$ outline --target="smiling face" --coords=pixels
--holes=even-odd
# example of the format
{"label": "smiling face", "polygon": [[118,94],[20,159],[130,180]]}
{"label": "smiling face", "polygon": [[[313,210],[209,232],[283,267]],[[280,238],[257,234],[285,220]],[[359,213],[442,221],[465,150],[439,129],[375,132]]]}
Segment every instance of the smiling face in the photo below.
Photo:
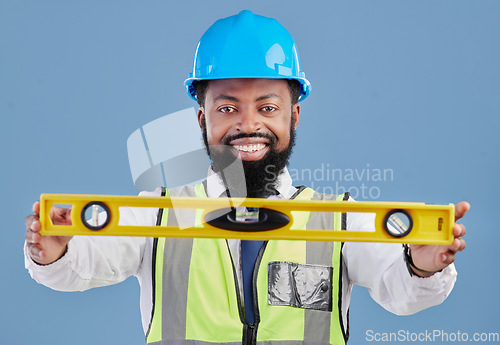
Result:
{"label": "smiling face", "polygon": [[226,163],[218,164],[219,158],[231,154],[232,159],[242,159],[248,188],[258,184],[257,189],[262,189],[262,180],[273,183],[271,174],[274,179],[286,165],[293,145],[293,135],[299,121],[300,111],[299,103],[292,104],[292,100],[287,80],[263,79],[222,79],[220,80],[211,80],[205,94],[204,106],[198,110],[198,121],[204,133],[205,144],[210,146],[209,152],[215,172],[221,170]]}
{"label": "smiling face", "polygon": [[[276,138],[276,150],[281,151],[287,148],[290,138],[291,113],[294,117],[294,130],[299,123],[300,107],[298,103],[292,106],[289,87],[285,80],[267,79],[223,79],[219,80],[211,80],[205,95],[205,105],[199,109],[198,116],[199,124],[202,129],[202,121],[206,122],[208,145],[231,145],[234,149],[234,154],[239,155],[243,161],[252,161],[261,159],[269,150],[270,140],[265,138],[270,136]],[[266,137],[247,137],[255,133]]]}

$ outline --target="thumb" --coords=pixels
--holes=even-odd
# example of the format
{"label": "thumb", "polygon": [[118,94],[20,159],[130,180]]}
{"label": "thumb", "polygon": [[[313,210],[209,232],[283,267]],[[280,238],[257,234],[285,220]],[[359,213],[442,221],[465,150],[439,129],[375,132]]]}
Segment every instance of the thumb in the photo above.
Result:
{"label": "thumb", "polygon": [[71,217],[71,208],[62,208],[54,206],[49,213],[50,217],[55,225],[70,225],[72,224]]}

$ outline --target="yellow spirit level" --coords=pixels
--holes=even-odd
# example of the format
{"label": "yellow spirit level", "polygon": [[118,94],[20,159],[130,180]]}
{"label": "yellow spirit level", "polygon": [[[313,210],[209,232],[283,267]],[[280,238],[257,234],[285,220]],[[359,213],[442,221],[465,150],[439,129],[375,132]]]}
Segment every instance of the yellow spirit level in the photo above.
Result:
{"label": "yellow spirit level", "polygon": [[[293,240],[379,242],[449,245],[453,242],[454,205],[429,205],[422,203],[394,202],[353,202],[310,200],[312,201],[226,198],[153,197],[131,196],[41,194],[40,209],[41,235],[81,235],[164,237],[219,238],[237,238],[251,240]],[[354,212],[375,214],[374,231],[357,231],[353,229],[346,231],[334,231],[314,229],[300,230],[293,229],[294,213],[302,211],[319,212]],[[120,209],[124,207],[131,207],[169,209],[194,209],[202,213],[202,223],[194,227],[184,228],[177,226],[135,226],[119,225]],[[55,225],[49,215],[51,208],[58,205],[71,205],[71,225]]]}

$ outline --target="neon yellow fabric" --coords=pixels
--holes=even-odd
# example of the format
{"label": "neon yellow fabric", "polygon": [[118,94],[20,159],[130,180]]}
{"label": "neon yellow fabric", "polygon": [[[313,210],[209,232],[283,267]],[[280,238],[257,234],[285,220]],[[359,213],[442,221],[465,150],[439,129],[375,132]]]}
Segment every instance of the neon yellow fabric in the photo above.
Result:
{"label": "neon yellow fabric", "polygon": [[[186,317],[185,323],[186,331],[186,339],[217,343],[241,342],[243,334],[244,325],[240,317],[240,304],[238,300],[233,263],[226,240],[220,239],[193,239],[193,244],[189,269],[189,282],[187,294]],[[267,292],[268,262],[282,261],[302,263],[306,262],[306,241],[269,241],[260,264],[257,279],[257,289],[260,320],[257,333],[257,341],[304,340],[304,321],[305,309],[286,306],[269,305]],[[330,342],[334,344],[345,344],[340,323],[338,305],[340,270],[341,243],[335,243],[332,258],[333,275],[332,280],[332,302]],[[163,238],[158,244],[156,267],[156,291],[154,315],[147,339],[148,343],[161,340],[161,315],[162,275],[163,251],[159,246],[165,243]],[[311,218],[311,212],[292,212],[294,219],[292,229],[304,229]],[[307,187],[295,199],[310,200],[315,192]],[[203,185],[199,184],[194,189],[196,197],[207,197]],[[341,214],[335,214],[335,230],[341,230]],[[195,224],[201,224],[201,212],[196,211]],[[167,214],[163,214],[162,225],[166,225]],[[343,200],[341,195],[338,200]]]}
{"label": "neon yellow fabric", "polygon": [[[222,239],[194,239],[189,278],[186,321],[186,339],[199,340],[218,343],[240,341],[242,337],[243,325],[240,320],[238,302],[235,287],[233,268],[226,241]],[[221,257],[214,258],[214,253]]]}
{"label": "neon yellow fabric", "polygon": [[269,241],[263,256],[257,279],[260,321],[257,336],[257,341],[270,340],[303,340],[304,332],[304,317],[305,309],[286,306],[269,305],[267,290],[268,284],[267,277],[268,267],[267,262],[275,261],[298,262],[306,262],[306,241]]}
{"label": "neon yellow fabric", "polygon": [[[239,311],[234,279],[233,268],[226,240],[222,239],[194,239],[189,278],[188,298],[186,318],[186,339],[196,340],[200,339],[211,342],[230,342],[241,338],[243,326],[239,318]],[[196,197],[207,198],[205,190],[201,183],[194,187]],[[197,210],[195,224],[201,224],[201,217],[203,210]],[[216,253],[221,256],[216,260],[210,253]],[[210,311],[211,316],[207,317],[206,311]]]}
{"label": "neon yellow fabric", "polygon": [[[258,291],[259,311],[261,320],[258,327],[257,341],[303,340],[304,332],[304,309],[285,306],[269,305],[267,293],[268,282],[267,277],[267,265],[260,264],[257,281]],[[262,259],[263,263],[274,261],[282,261],[302,263],[306,261],[306,241],[269,241]],[[332,304],[330,340],[331,344],[345,344],[344,338],[340,324],[338,305],[338,294],[340,274],[340,265],[341,243],[335,242],[332,260],[333,273],[332,282]],[[304,229],[311,216],[310,212],[295,212],[293,229]],[[296,200],[310,200],[315,192],[307,187],[301,194],[297,196]],[[342,215],[335,212],[334,219],[334,230],[342,230]],[[343,201],[343,195],[339,195],[337,201]]]}

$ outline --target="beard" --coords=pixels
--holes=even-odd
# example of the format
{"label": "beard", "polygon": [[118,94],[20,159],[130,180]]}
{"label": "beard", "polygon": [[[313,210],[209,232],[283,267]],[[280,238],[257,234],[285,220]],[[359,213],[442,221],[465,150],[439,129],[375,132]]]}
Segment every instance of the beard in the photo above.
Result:
{"label": "beard", "polygon": [[[259,197],[266,198],[270,195],[277,194],[276,188],[279,175],[288,164],[295,142],[296,135],[293,115],[290,127],[290,140],[288,146],[281,151],[276,150],[277,141],[277,137],[271,134],[256,132],[249,134],[242,133],[231,136],[223,137],[220,145],[209,145],[208,142],[205,120],[203,118],[202,127],[202,131],[203,141],[207,152],[212,162],[212,168],[222,179],[230,194],[229,197],[248,197],[255,198]],[[242,138],[251,138],[253,137],[261,137],[269,140],[269,150],[262,159],[254,161],[244,161],[235,156],[233,152],[233,148],[229,143],[234,140]]]}

